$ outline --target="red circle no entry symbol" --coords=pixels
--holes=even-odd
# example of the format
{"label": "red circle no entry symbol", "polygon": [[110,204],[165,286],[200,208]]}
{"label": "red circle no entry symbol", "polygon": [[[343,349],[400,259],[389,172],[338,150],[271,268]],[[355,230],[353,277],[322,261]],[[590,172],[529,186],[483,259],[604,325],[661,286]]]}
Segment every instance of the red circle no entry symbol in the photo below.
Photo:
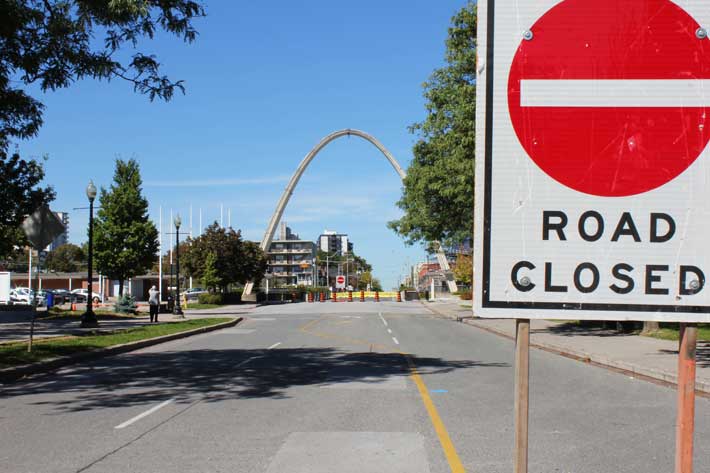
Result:
{"label": "red circle no entry symbol", "polygon": [[337,276],[336,281],[339,284],[343,284],[345,281],[345,277],[343,276]]}
{"label": "red circle no entry symbol", "polygon": [[710,139],[707,113],[710,108],[710,43],[700,26],[688,13],[669,0],[640,0],[620,2],[616,0],[564,0],[549,10],[531,27],[518,47],[512,63],[508,81],[508,107],[515,133],[530,158],[548,175],[563,185],[584,193],[599,196],[629,196],[655,189],[676,178],[698,158]]}

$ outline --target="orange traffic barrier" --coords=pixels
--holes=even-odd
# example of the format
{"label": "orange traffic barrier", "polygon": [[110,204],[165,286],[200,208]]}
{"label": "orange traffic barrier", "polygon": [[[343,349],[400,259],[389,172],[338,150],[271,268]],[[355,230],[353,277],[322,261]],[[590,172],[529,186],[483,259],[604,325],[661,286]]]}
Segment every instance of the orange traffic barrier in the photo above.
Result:
{"label": "orange traffic barrier", "polygon": [[396,302],[402,302],[401,296],[401,292],[398,291],[396,294]]}
{"label": "orange traffic barrier", "polygon": [[337,302],[337,294],[336,292],[332,292],[332,300],[333,302]]}
{"label": "orange traffic barrier", "polygon": [[77,310],[76,308],[76,304],[74,303],[71,304],[71,309],[72,311],[76,311]]}
{"label": "orange traffic barrier", "polygon": [[375,291],[375,302],[379,302],[380,300],[379,295],[379,291]]}
{"label": "orange traffic barrier", "polygon": [[353,295],[352,291],[348,291],[348,302],[352,302],[353,300]]}
{"label": "orange traffic barrier", "polygon": [[362,289],[360,292],[360,302],[364,302],[365,300],[364,292]]}
{"label": "orange traffic barrier", "polygon": [[325,294],[324,292],[320,292],[319,294],[319,298],[320,302],[325,302]]}
{"label": "orange traffic barrier", "polygon": [[309,292],[307,296],[307,300],[309,303],[313,303],[314,301],[313,293],[311,293]]}

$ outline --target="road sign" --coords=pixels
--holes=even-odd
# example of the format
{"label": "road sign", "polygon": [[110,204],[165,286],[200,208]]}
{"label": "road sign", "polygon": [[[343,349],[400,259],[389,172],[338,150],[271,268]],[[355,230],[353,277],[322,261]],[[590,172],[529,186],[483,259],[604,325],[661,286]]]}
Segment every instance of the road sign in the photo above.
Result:
{"label": "road sign", "polygon": [[46,205],[41,207],[23,221],[22,226],[28,240],[35,249],[41,250],[51,243],[54,239],[66,231],[66,228],[59,218]]}
{"label": "road sign", "polygon": [[345,288],[345,277],[341,275],[338,275],[336,278],[336,288],[342,289]]}
{"label": "road sign", "polygon": [[710,234],[710,216],[706,210],[710,195],[706,177],[710,171],[710,41],[701,25],[710,25],[710,10],[706,2],[651,0],[634,2],[569,0],[501,2],[479,1],[479,63],[477,111],[475,312],[482,317],[655,320],[710,322],[710,287],[705,287],[710,258],[706,243]]}

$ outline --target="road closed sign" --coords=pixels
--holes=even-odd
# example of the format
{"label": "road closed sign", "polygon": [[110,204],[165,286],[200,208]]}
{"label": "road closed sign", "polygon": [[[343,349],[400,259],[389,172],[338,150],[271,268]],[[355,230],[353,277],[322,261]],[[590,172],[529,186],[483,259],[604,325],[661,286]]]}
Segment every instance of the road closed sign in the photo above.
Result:
{"label": "road closed sign", "polygon": [[479,1],[476,154],[475,314],[482,317],[640,320],[710,322],[710,214],[710,41],[705,27],[710,27],[710,1],[629,0],[499,1]]}
{"label": "road closed sign", "polygon": [[346,280],[345,276],[342,275],[338,275],[336,278],[336,288],[341,289],[345,288],[345,284]]}

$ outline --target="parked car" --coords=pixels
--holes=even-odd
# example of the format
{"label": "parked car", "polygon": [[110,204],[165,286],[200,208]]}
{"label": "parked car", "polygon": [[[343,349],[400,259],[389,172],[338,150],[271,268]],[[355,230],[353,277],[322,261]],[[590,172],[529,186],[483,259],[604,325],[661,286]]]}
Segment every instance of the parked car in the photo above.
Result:
{"label": "parked car", "polygon": [[208,291],[202,288],[198,287],[194,287],[191,289],[189,289],[181,293],[182,298],[187,298],[187,300],[196,300],[198,299],[200,294],[203,294],[208,292]]}
{"label": "parked car", "polygon": [[65,289],[55,289],[50,291],[54,294],[54,304],[57,305],[61,305],[61,304],[74,302],[75,298],[72,293]]}
{"label": "parked car", "polygon": [[[35,295],[34,291],[28,288],[24,287],[16,287],[10,291],[10,300],[15,304],[25,304],[30,305],[34,303],[34,299]],[[40,291],[37,295],[37,306],[43,306],[46,304],[46,300],[42,292],[44,291]]]}
{"label": "parked car", "polygon": [[[82,302],[86,302],[88,297],[88,289],[84,288],[79,288],[81,289],[76,289],[70,292],[76,297],[74,302],[78,303]],[[92,292],[92,301],[95,303],[100,303],[104,301],[100,293]]]}

